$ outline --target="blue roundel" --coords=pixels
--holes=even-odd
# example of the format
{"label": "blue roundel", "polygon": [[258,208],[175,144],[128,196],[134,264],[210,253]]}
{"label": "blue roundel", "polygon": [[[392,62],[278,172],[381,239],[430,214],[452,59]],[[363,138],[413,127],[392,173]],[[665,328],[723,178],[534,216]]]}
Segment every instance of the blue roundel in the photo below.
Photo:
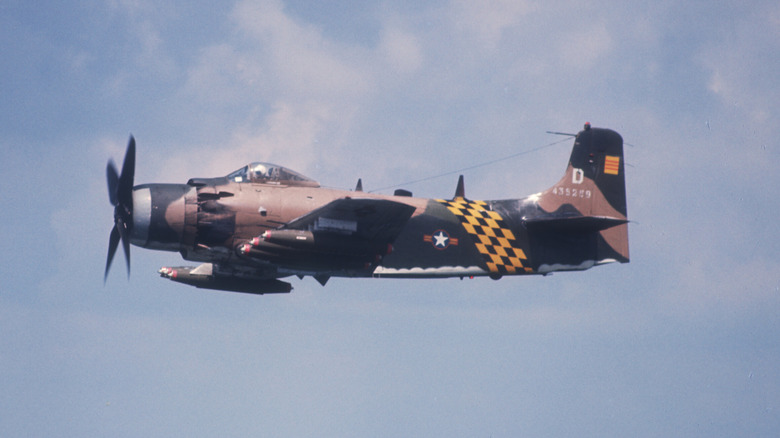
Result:
{"label": "blue roundel", "polygon": [[446,249],[450,244],[451,239],[449,235],[446,231],[442,230],[438,230],[433,233],[432,238],[432,242],[435,248],[440,249]]}

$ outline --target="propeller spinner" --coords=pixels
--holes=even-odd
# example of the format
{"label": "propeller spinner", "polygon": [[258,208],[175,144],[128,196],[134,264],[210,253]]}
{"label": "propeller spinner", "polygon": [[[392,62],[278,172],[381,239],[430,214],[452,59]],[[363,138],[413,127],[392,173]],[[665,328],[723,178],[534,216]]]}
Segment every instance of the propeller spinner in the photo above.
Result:
{"label": "propeller spinner", "polygon": [[110,202],[114,207],[114,226],[110,234],[108,251],[104,276],[104,284],[107,278],[113,258],[121,240],[126,260],[128,279],[130,274],[130,238],[133,226],[133,192],[135,161],[135,140],[131,135],[127,148],[121,172],[119,175],[113,161],[109,160],[106,168],[109,197]]}

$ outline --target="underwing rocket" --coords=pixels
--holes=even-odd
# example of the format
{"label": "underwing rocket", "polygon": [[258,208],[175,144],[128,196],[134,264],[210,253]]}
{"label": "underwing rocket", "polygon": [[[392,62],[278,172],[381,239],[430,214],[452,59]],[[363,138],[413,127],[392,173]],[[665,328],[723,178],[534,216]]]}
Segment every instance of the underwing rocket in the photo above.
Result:
{"label": "underwing rocket", "polygon": [[579,271],[610,262],[629,263],[628,230],[623,139],[616,131],[586,125],[574,138],[572,151],[563,178],[546,190],[520,199],[476,200],[467,197],[462,175],[451,199],[414,198],[410,192],[399,189],[392,195],[363,192],[361,180],[353,191],[322,187],[318,182],[283,166],[255,161],[223,177],[191,179],[184,184],[134,184],[136,144],[131,136],[120,173],[111,160],[106,167],[109,199],[114,208],[114,226],[110,233],[104,283],[120,243],[130,272],[130,244],[152,250],[178,252],[184,260],[198,263],[192,266],[163,267],[158,271],[163,278],[200,288],[258,294],[291,292],[292,286],[283,278],[311,276],[324,286],[331,277],[411,278],[484,277],[499,279],[505,276],[544,275],[559,271]]}

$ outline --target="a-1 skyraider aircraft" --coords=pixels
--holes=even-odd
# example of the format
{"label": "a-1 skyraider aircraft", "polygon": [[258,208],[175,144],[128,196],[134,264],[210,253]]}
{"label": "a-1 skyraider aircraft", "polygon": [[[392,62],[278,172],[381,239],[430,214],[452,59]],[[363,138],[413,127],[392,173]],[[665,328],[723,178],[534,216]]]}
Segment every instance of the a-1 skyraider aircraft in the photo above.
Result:
{"label": "a-1 skyraider aircraft", "polygon": [[416,199],[407,191],[397,190],[393,196],[363,192],[360,180],[354,192],[323,188],[317,182],[287,168],[267,163],[252,163],[222,178],[192,178],[185,184],[146,184],[134,186],[135,142],[131,136],[120,175],[109,160],[107,174],[110,201],[115,207],[115,225],[111,231],[104,280],[121,241],[130,275],[130,244],[150,249],[179,252],[184,259],[203,263],[196,267],[164,267],[159,270],[162,277],[201,288],[261,294],[291,292],[292,286],[278,278],[311,276],[324,286],[330,277],[429,278],[522,275],[581,270],[604,263],[629,261],[626,199],[622,137],[612,130],[593,128],[588,124],[577,134],[566,172],[559,182],[542,192],[520,199],[485,201],[467,199],[461,175],[453,199]]}

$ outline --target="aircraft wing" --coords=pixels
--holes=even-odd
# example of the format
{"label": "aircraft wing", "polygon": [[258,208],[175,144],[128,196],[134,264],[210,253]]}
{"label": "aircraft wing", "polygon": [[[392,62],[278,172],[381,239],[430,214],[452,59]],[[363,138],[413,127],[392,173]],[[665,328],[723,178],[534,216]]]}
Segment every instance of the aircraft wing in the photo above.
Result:
{"label": "aircraft wing", "polygon": [[395,239],[415,210],[413,206],[389,200],[366,198],[341,198],[323,206],[285,224],[281,229],[302,230],[317,232],[326,232],[350,236],[355,239],[366,240],[376,243],[390,243]]}

